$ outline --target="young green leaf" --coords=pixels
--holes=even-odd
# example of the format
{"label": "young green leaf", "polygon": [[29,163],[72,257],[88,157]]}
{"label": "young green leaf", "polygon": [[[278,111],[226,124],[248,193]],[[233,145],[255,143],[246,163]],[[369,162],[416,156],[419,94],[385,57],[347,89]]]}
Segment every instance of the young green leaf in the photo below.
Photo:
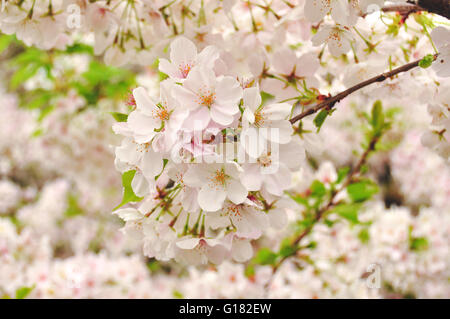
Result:
{"label": "young green leaf", "polygon": [[434,56],[431,54],[429,54],[422,58],[423,59],[419,62],[419,66],[424,69],[430,67],[432,64],[434,60]]}
{"label": "young green leaf", "polygon": [[332,211],[338,215],[346,219],[352,224],[357,224],[359,223],[358,216],[358,212],[361,206],[360,204],[341,204],[337,206],[336,206]]}
{"label": "young green leaf", "polygon": [[313,119],[314,123],[317,128],[317,132],[319,132],[325,120],[328,115],[328,111],[327,110],[323,110]]}
{"label": "young green leaf", "polygon": [[65,216],[69,217],[73,217],[84,214],[83,213],[83,211],[78,204],[77,198],[74,194],[70,193],[68,196],[67,201],[67,209],[65,213]]}
{"label": "young green leaf", "polygon": [[355,183],[351,184],[347,187],[347,191],[350,198],[355,202],[362,202],[367,200],[373,196],[371,195],[373,195],[378,192],[378,188],[376,184],[369,180],[365,180]]}
{"label": "young green leaf", "polygon": [[287,257],[291,256],[295,254],[297,250],[291,243],[291,239],[287,238],[282,241],[281,246],[279,251],[279,255],[282,257]]}
{"label": "young green leaf", "polygon": [[264,248],[260,249],[254,259],[255,263],[262,265],[274,265],[277,258],[277,254],[273,252],[268,248]]}
{"label": "young green leaf", "polygon": [[321,197],[325,195],[326,193],[326,189],[324,185],[324,184],[317,180],[314,180],[311,185],[310,187],[311,193],[311,195],[317,197]]}
{"label": "young green leaf", "polygon": [[410,250],[418,252],[419,251],[423,251],[427,249],[429,245],[427,238],[423,237],[412,237],[410,238],[410,242],[409,244]]}
{"label": "young green leaf", "polygon": [[122,178],[123,190],[123,198],[121,203],[116,207],[113,209],[115,210],[130,202],[137,202],[142,200],[144,198],[136,196],[132,188],[131,184],[136,172],[135,170],[131,170],[124,173],[123,172]]}
{"label": "young green leaf", "polygon": [[128,117],[128,115],[123,113],[115,112],[110,112],[110,113],[114,118],[117,122],[126,122]]}
{"label": "young green leaf", "polygon": [[16,290],[16,294],[15,298],[18,299],[25,299],[31,292],[34,288],[34,286],[30,286],[32,287],[23,287],[19,288]]}

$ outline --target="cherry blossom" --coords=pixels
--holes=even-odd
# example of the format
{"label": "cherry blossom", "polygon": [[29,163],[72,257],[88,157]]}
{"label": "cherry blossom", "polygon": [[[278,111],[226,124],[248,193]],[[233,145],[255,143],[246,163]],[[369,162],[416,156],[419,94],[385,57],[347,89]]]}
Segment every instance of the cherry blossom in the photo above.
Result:
{"label": "cherry blossom", "polygon": [[431,34],[432,38],[440,53],[438,58],[437,63],[433,64],[433,67],[438,75],[444,77],[450,77],[449,69],[450,70],[449,60],[450,62],[450,40],[449,42],[450,34],[450,29],[443,27],[438,27],[433,30]]}

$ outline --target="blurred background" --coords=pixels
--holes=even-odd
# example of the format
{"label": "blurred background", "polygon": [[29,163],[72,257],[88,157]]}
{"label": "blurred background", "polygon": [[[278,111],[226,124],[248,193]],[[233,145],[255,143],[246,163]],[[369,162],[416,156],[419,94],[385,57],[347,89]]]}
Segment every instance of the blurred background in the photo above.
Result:
{"label": "blurred background", "polygon": [[[383,140],[378,151],[369,161],[370,175],[379,185],[379,193],[361,210],[358,225],[347,221],[316,226],[300,259],[286,262],[271,280],[271,268],[257,263],[237,264],[227,262],[219,266],[190,267],[174,263],[159,262],[143,256],[140,242],[123,236],[120,230],[122,223],[111,211],[121,202],[122,188],[121,176],[114,168],[114,147],[120,143],[120,138],[113,134],[111,127],[119,113],[127,113],[129,109],[125,102],[130,91],[139,84],[156,94],[160,76],[156,66],[119,68],[105,65],[101,58],[95,57],[90,46],[78,43],[61,50],[56,49],[44,50],[25,46],[13,36],[0,35],[0,181],[0,297],[9,298],[313,298],[450,298],[450,169],[444,159],[421,144],[421,137],[431,120],[425,108],[403,108],[413,96],[391,97],[385,107],[395,124]],[[368,95],[387,96],[389,87],[385,86],[370,91],[362,91],[339,104],[339,110],[328,119],[318,135],[307,136],[308,165],[297,173],[291,185],[295,193],[305,193],[315,178],[326,184],[335,179],[338,169],[354,164],[361,152],[365,112],[373,105]],[[283,230],[270,232],[254,244],[255,251],[263,247],[276,247],[292,230],[291,226]],[[294,204],[288,211],[291,225],[301,218],[301,207]],[[305,120],[305,128],[313,128],[312,121]]]}

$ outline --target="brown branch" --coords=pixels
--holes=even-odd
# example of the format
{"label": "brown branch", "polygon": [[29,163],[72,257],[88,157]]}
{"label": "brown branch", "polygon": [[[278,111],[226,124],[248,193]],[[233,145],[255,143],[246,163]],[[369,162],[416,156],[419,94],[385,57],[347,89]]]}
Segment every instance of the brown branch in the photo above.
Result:
{"label": "brown branch", "polygon": [[[331,109],[335,104],[354,92],[359,90],[374,83],[378,82],[382,82],[389,78],[401,73],[406,72],[418,66],[421,60],[422,59],[409,63],[387,72],[381,74],[359,83],[352,87],[334,96],[329,98],[313,107],[310,108],[298,115],[289,120],[293,124],[298,121],[325,108]],[[437,57],[437,53],[434,57],[435,61]]]}
{"label": "brown branch", "polygon": [[409,0],[408,3],[412,4],[417,5],[422,8],[426,11],[445,17],[450,20],[450,0]]}
{"label": "brown branch", "polygon": [[403,16],[406,17],[413,13],[419,12],[425,10],[423,8],[413,4],[404,4],[402,5],[390,5],[386,6],[381,9],[384,12],[397,12]]}
{"label": "brown branch", "polygon": [[[297,253],[300,248],[297,247],[304,237],[306,237],[312,230],[315,224],[320,221],[324,214],[336,205],[334,201],[337,195],[341,192],[352,182],[355,177],[360,171],[362,167],[366,162],[370,153],[375,150],[375,147],[380,138],[380,135],[375,135],[371,140],[367,148],[361,156],[359,160],[355,166],[351,171],[342,185],[337,190],[333,192],[329,200],[325,206],[318,210],[313,221],[310,226],[305,229],[302,233],[298,235],[292,243],[292,247],[293,246],[297,248],[295,252]],[[293,255],[285,256],[279,260],[277,264],[273,267],[272,271],[272,275],[276,273],[276,272],[286,259],[287,259]]]}

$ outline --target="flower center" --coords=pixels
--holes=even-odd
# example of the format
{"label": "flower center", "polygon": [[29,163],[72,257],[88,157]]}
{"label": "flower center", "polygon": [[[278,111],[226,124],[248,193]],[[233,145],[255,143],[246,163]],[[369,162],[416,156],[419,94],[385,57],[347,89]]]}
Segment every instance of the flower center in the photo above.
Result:
{"label": "flower center", "polygon": [[126,100],[125,103],[128,106],[133,107],[134,110],[136,106],[136,102],[134,97],[131,91],[130,94],[129,92]]}
{"label": "flower center", "polygon": [[220,186],[225,187],[227,177],[223,169],[218,169],[214,174],[213,178],[212,176],[212,181],[215,186]]}
{"label": "flower center", "polygon": [[200,105],[208,107],[212,107],[211,106],[214,102],[216,97],[215,93],[210,90],[211,89],[207,89],[205,90],[201,90],[199,91],[197,103]]}
{"label": "flower center", "polygon": [[230,205],[228,208],[228,212],[227,210],[228,215],[234,215],[236,217],[241,217],[241,205]]}
{"label": "flower center", "polygon": [[200,253],[205,254],[207,251],[208,246],[206,241],[204,239],[200,239],[198,245],[194,248],[200,252]]}
{"label": "flower center", "polygon": [[186,78],[190,71],[192,67],[191,64],[180,64],[179,66],[179,70],[181,73],[184,79],[185,78]]}
{"label": "flower center", "polygon": [[153,117],[162,121],[167,121],[169,118],[170,114],[167,109],[166,107],[162,106],[158,106],[158,108],[157,109],[153,111]]}
{"label": "flower center", "polygon": [[258,163],[264,167],[270,166],[272,163],[271,156],[270,158],[270,153],[262,155],[258,159]]}
{"label": "flower center", "polygon": [[260,111],[258,111],[254,114],[255,118],[255,123],[254,121],[255,126],[259,127],[264,124],[265,120],[263,113]]}

